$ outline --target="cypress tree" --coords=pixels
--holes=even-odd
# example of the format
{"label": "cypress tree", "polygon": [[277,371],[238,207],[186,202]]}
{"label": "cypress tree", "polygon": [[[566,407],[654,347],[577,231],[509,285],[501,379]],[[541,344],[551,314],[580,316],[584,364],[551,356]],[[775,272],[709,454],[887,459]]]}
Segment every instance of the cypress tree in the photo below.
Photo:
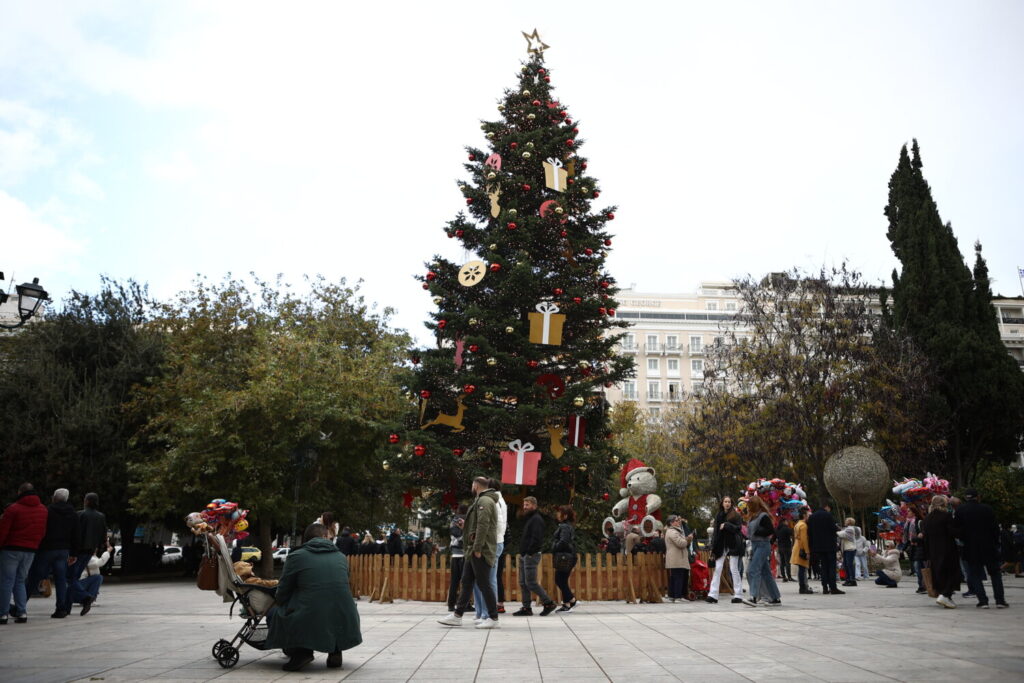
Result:
{"label": "cypress tree", "polygon": [[1024,378],[1001,341],[993,307],[987,267],[981,253],[981,243],[976,244],[976,262],[973,272],[964,261],[950,223],[943,223],[929,186],[923,175],[919,145],[915,139],[909,155],[905,145],[889,184],[889,200],[884,212],[889,222],[888,237],[902,268],[893,274],[891,325],[911,337],[927,357],[934,379],[929,403],[937,424],[944,425],[947,461],[937,464],[961,486],[971,481],[982,463],[1010,461],[1021,447],[1024,436]]}

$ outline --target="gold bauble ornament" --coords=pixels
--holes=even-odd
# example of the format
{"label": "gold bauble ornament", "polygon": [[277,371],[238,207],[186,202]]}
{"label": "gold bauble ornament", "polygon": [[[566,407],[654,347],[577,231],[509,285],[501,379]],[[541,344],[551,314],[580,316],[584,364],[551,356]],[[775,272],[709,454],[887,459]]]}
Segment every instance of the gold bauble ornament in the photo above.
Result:
{"label": "gold bauble ornament", "polygon": [[390,465],[388,461],[384,460],[382,463],[382,467],[385,471],[390,469]]}
{"label": "gold bauble ornament", "polygon": [[487,176],[488,179],[492,180],[496,178],[496,173],[492,172],[489,172]]}
{"label": "gold bauble ornament", "polygon": [[487,358],[486,362],[488,366],[496,366],[497,364],[497,359],[493,357],[488,357],[490,358]]}
{"label": "gold bauble ornament", "polygon": [[586,369],[590,367],[590,363],[585,360],[578,362],[578,366],[582,369]]}
{"label": "gold bauble ornament", "polygon": [[532,142],[527,142],[526,146],[527,146],[528,149],[533,149],[535,146],[536,145]]}
{"label": "gold bauble ornament", "polygon": [[617,456],[612,456],[610,460],[613,465],[619,463],[619,457]]}
{"label": "gold bauble ornament", "polygon": [[486,452],[486,447],[482,446],[478,446],[477,448],[477,452],[481,454]]}
{"label": "gold bauble ornament", "polygon": [[564,209],[560,206],[555,208],[555,213],[560,215],[564,213]]}
{"label": "gold bauble ornament", "polygon": [[487,138],[492,139],[496,136],[495,135],[494,132],[488,132],[486,135]]}
{"label": "gold bauble ornament", "polygon": [[505,107],[503,104],[499,104],[497,107],[497,108],[499,112],[503,112],[505,111]]}
{"label": "gold bauble ornament", "polygon": [[536,116],[534,113],[531,113],[527,115],[527,119],[532,121],[533,120],[537,117]]}
{"label": "gold bauble ornament", "polygon": [[531,152],[527,151],[525,151],[521,154],[524,159],[528,159],[532,156]]}
{"label": "gold bauble ornament", "polygon": [[525,89],[522,91],[522,95],[529,97],[531,94],[530,90],[526,89]]}
{"label": "gold bauble ornament", "polygon": [[435,296],[432,300],[435,305],[439,305],[443,302],[443,298],[439,296]]}
{"label": "gold bauble ornament", "polygon": [[506,333],[511,334],[515,331],[514,328],[515,327],[509,326],[505,328]]}
{"label": "gold bauble ornament", "polygon": [[586,472],[588,468],[589,467],[585,464],[581,464],[578,468],[580,472]]}
{"label": "gold bauble ornament", "polygon": [[513,217],[517,216],[518,212],[517,209],[513,208],[508,211],[509,216]]}
{"label": "gold bauble ornament", "polygon": [[481,130],[486,130],[487,125],[486,123],[482,123],[480,126]]}
{"label": "gold bauble ornament", "polygon": [[521,72],[524,73],[525,73],[528,71],[528,67],[526,66],[522,66],[521,68]]}
{"label": "gold bauble ornament", "polygon": [[469,325],[474,326],[478,324],[478,319],[474,318],[470,318],[468,321]]}
{"label": "gold bauble ornament", "polygon": [[576,397],[573,402],[574,406],[578,407],[582,407],[585,403],[585,399],[582,397]]}
{"label": "gold bauble ornament", "polygon": [[486,392],[484,396],[486,400],[493,400],[494,396],[495,395],[491,392]]}
{"label": "gold bauble ornament", "polygon": [[498,246],[497,244],[493,243],[489,245],[489,249],[492,251],[493,251],[497,250]]}

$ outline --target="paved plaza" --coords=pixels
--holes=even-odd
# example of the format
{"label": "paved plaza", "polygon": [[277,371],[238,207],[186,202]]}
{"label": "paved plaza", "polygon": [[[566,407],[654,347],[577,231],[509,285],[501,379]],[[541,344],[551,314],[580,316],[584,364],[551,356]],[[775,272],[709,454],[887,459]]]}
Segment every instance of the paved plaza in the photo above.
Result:
{"label": "paved plaza", "polygon": [[345,653],[343,670],[326,669],[323,653],[300,674],[280,671],[285,659],[279,651],[260,652],[244,645],[236,668],[223,670],[209,654],[216,639],[232,637],[242,623],[214,593],[200,592],[190,582],[115,583],[105,586],[90,616],[52,620],[50,600],[31,601],[29,623],[0,626],[0,679],[7,683],[63,681],[353,680],[392,681],[631,681],[683,680],[688,681],[1024,681],[1024,579],[1007,578],[1008,610],[976,610],[973,600],[960,600],[960,609],[944,611],[925,596],[915,594],[912,579],[891,590],[863,582],[844,596],[798,596],[795,583],[782,584],[784,606],[751,608],[744,605],[693,603],[659,604],[585,603],[572,615],[524,618],[502,617],[500,630],[473,630],[470,615],[461,629],[446,629],[434,621],[445,613],[442,605],[401,601],[391,604],[360,603],[364,644]]}

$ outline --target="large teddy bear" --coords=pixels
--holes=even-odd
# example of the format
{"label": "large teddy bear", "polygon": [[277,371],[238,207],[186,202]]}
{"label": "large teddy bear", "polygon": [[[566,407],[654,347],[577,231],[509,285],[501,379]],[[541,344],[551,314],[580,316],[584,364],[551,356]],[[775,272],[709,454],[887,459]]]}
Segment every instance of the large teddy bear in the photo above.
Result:
{"label": "large teddy bear", "polygon": [[[622,487],[619,492],[621,499],[612,507],[612,516],[605,519],[602,526],[605,537],[616,535],[622,537],[631,529],[637,530],[644,536],[655,536],[662,527],[660,509],[662,502],[661,497],[654,493],[657,489],[657,483],[655,469],[645,466],[639,459],[631,459],[623,468],[620,479]],[[621,521],[615,520],[625,517]]]}

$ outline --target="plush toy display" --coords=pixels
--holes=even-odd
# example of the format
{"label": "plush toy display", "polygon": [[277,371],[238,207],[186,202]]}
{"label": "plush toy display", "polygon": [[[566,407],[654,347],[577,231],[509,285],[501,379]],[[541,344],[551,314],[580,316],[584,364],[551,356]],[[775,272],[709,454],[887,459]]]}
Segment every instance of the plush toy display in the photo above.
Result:
{"label": "plush toy display", "polygon": [[231,502],[224,499],[213,499],[202,512],[193,512],[186,516],[185,521],[194,534],[199,535],[209,532],[216,533],[224,537],[225,542],[229,544],[236,540],[242,540],[249,535],[247,531],[248,525],[247,517],[248,511],[240,509],[237,503]]}
{"label": "plush toy display", "polygon": [[[619,493],[621,499],[612,507],[612,516],[605,519],[602,526],[605,537],[613,535],[623,537],[635,526],[643,536],[654,536],[662,528],[660,508],[663,500],[655,493],[657,489],[656,471],[652,468],[645,466],[639,459],[632,459],[623,467],[620,477],[621,487]],[[622,521],[615,521],[623,517]]]}
{"label": "plush toy display", "polygon": [[738,505],[738,509],[745,510],[746,506],[746,500],[756,495],[763,501],[771,514],[775,519],[786,518],[796,519],[799,509],[807,505],[805,493],[801,485],[786,481],[780,478],[766,479],[762,478],[749,483],[743,498]]}
{"label": "plush toy display", "polygon": [[264,587],[276,587],[278,584],[278,580],[268,580],[259,578],[253,573],[253,569],[250,563],[243,561],[238,561],[233,564],[233,568],[236,574],[245,584],[256,585]]}
{"label": "plush toy display", "polygon": [[902,541],[903,527],[912,518],[922,519],[926,516],[928,507],[934,495],[947,495],[950,489],[948,480],[942,479],[930,472],[924,479],[915,479],[905,478],[900,482],[895,482],[891,492],[901,500],[899,505],[890,500],[886,500],[886,505],[875,514],[879,517],[878,525],[879,537],[897,542]]}

